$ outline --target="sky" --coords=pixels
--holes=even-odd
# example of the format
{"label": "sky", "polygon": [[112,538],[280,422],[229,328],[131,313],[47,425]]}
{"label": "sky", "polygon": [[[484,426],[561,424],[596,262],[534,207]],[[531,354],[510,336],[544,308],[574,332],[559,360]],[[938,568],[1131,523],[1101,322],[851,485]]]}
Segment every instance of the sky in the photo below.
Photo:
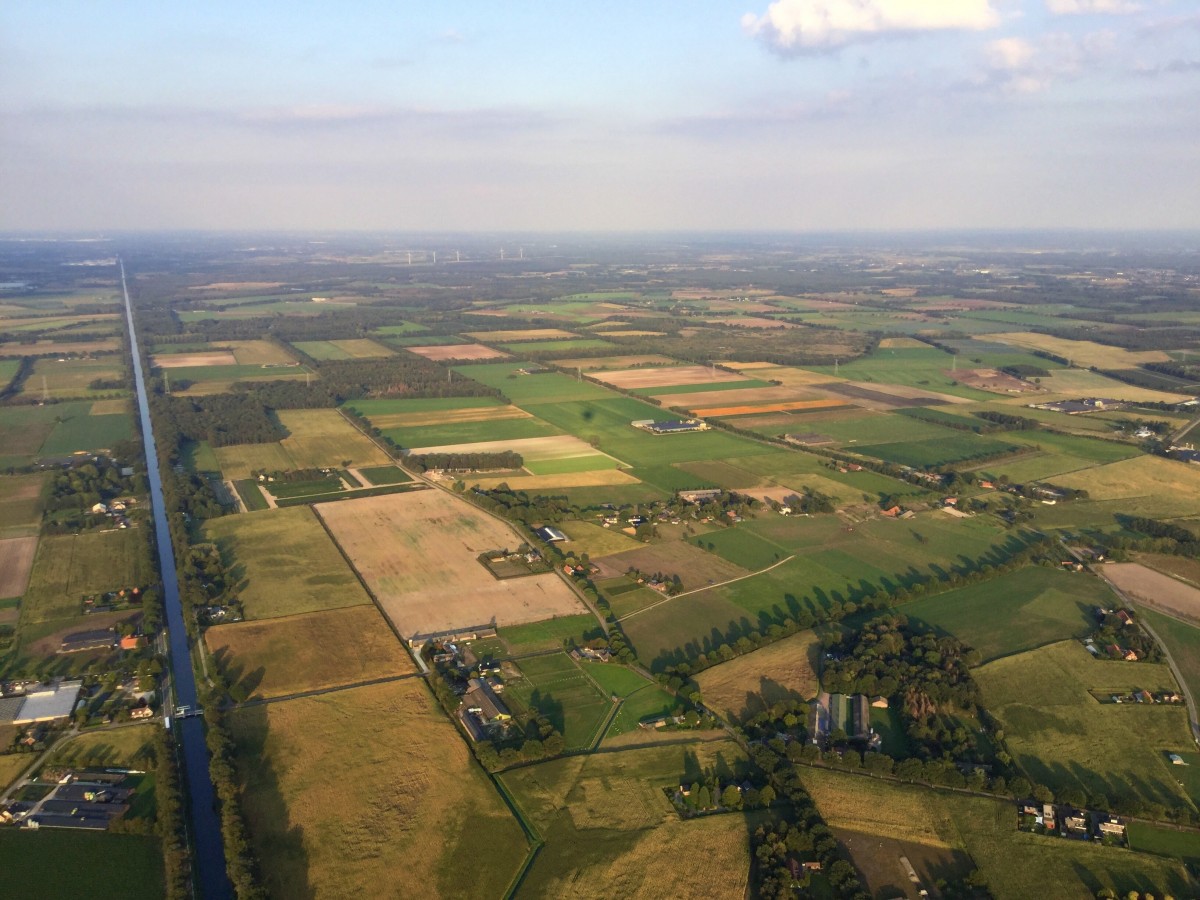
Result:
{"label": "sky", "polygon": [[0,230],[270,229],[420,231],[857,231],[976,228],[1200,229],[1200,0],[617,0],[580,4],[540,2],[221,2],[5,0],[0,5]]}

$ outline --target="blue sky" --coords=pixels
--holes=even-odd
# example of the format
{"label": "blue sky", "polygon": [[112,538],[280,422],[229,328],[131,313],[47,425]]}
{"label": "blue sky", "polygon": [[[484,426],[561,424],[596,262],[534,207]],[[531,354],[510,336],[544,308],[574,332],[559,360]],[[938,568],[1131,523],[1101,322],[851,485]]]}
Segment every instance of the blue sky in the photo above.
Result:
{"label": "blue sky", "polygon": [[580,11],[557,3],[357,3],[346,13],[327,3],[183,3],[5,1],[0,15],[0,229],[253,228],[410,230],[871,229],[998,227],[1197,228],[1200,222],[1200,5],[1192,0],[755,0],[586,4]]}

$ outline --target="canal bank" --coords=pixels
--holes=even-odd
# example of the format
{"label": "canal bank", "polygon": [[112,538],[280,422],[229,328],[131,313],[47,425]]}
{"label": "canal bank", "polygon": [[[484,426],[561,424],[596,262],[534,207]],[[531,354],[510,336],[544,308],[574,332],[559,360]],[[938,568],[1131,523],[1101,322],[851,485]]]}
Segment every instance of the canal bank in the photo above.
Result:
{"label": "canal bank", "polygon": [[[151,499],[156,546],[161,572],[169,654],[169,667],[177,705],[195,710],[198,704],[198,692],[191,662],[189,639],[181,603],[175,559],[168,522],[139,346],[127,287],[123,261],[119,261],[138,406]],[[227,875],[220,821],[208,765],[209,761],[202,717],[174,718],[173,729],[182,752],[189,810],[189,830],[197,885],[203,900],[224,900],[233,894]],[[172,711],[169,696],[164,698],[164,706],[169,715]]]}

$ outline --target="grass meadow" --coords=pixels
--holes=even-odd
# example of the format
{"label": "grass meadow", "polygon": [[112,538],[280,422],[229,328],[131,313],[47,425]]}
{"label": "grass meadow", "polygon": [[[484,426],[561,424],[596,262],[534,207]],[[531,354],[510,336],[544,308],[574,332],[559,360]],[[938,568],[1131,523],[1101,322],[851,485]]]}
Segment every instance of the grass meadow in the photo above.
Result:
{"label": "grass meadow", "polygon": [[815,697],[819,686],[818,677],[821,647],[815,632],[806,630],[784,638],[755,651],[704,670],[695,677],[705,705],[736,721],[758,713],[781,701],[805,701]]}
{"label": "grass meadow", "polygon": [[[161,841],[155,836],[127,835],[57,829],[0,828],[0,871],[9,887],[19,886],[19,895],[30,900],[57,900],[64,897],[88,897],[94,900],[158,900],[164,896],[165,888]],[[99,878],[97,868],[101,861],[105,870],[113,874]]]}
{"label": "grass meadow", "polygon": [[564,737],[567,749],[584,749],[590,746],[600,725],[611,710],[612,703],[607,694],[565,652],[553,655],[528,657],[517,662],[523,678],[508,680],[503,697],[517,709],[535,710],[546,717]]}
{"label": "grass meadow", "polygon": [[43,537],[40,541],[21,609],[22,626],[81,616],[84,595],[137,586],[144,587],[157,580],[150,558],[147,533],[142,527],[124,530]]}

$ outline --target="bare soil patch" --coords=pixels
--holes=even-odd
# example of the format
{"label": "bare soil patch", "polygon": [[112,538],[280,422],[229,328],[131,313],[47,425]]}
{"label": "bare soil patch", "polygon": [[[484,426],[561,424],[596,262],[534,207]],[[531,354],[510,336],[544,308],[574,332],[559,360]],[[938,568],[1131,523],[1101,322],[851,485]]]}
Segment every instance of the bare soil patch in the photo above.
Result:
{"label": "bare soil patch", "polygon": [[716,383],[744,380],[745,376],[720,369],[701,366],[672,366],[671,367],[637,368],[599,373],[594,375],[596,379],[619,388],[630,389],[665,386]]}
{"label": "bare soil patch", "polygon": [[417,346],[405,348],[406,350],[434,361],[457,360],[492,359],[508,358],[509,354],[478,344],[459,344],[451,345]]}
{"label": "bare soil patch", "polygon": [[209,351],[188,353],[166,353],[154,354],[152,358],[152,365],[159,368],[175,368],[209,366],[237,365],[237,360],[233,352],[228,350]]}
{"label": "bare soil patch", "polygon": [[1179,618],[1200,622],[1200,589],[1138,563],[1107,563],[1099,568],[1100,573],[1117,587],[1148,607]]}
{"label": "bare soil patch", "polygon": [[0,540],[0,599],[23,595],[27,587],[38,541],[36,536]]}
{"label": "bare soil patch", "polygon": [[484,551],[518,547],[523,541],[511,527],[442,490],[428,490],[319,505],[314,507],[395,626],[406,637],[493,625],[512,625],[586,611],[572,590],[555,573],[498,581],[476,559]]}
{"label": "bare soil patch", "polygon": [[1005,394],[1035,392],[1043,390],[1037,385],[1020,379],[994,369],[983,369],[953,370],[943,370],[943,374],[957,380],[965,385],[976,389]]}

